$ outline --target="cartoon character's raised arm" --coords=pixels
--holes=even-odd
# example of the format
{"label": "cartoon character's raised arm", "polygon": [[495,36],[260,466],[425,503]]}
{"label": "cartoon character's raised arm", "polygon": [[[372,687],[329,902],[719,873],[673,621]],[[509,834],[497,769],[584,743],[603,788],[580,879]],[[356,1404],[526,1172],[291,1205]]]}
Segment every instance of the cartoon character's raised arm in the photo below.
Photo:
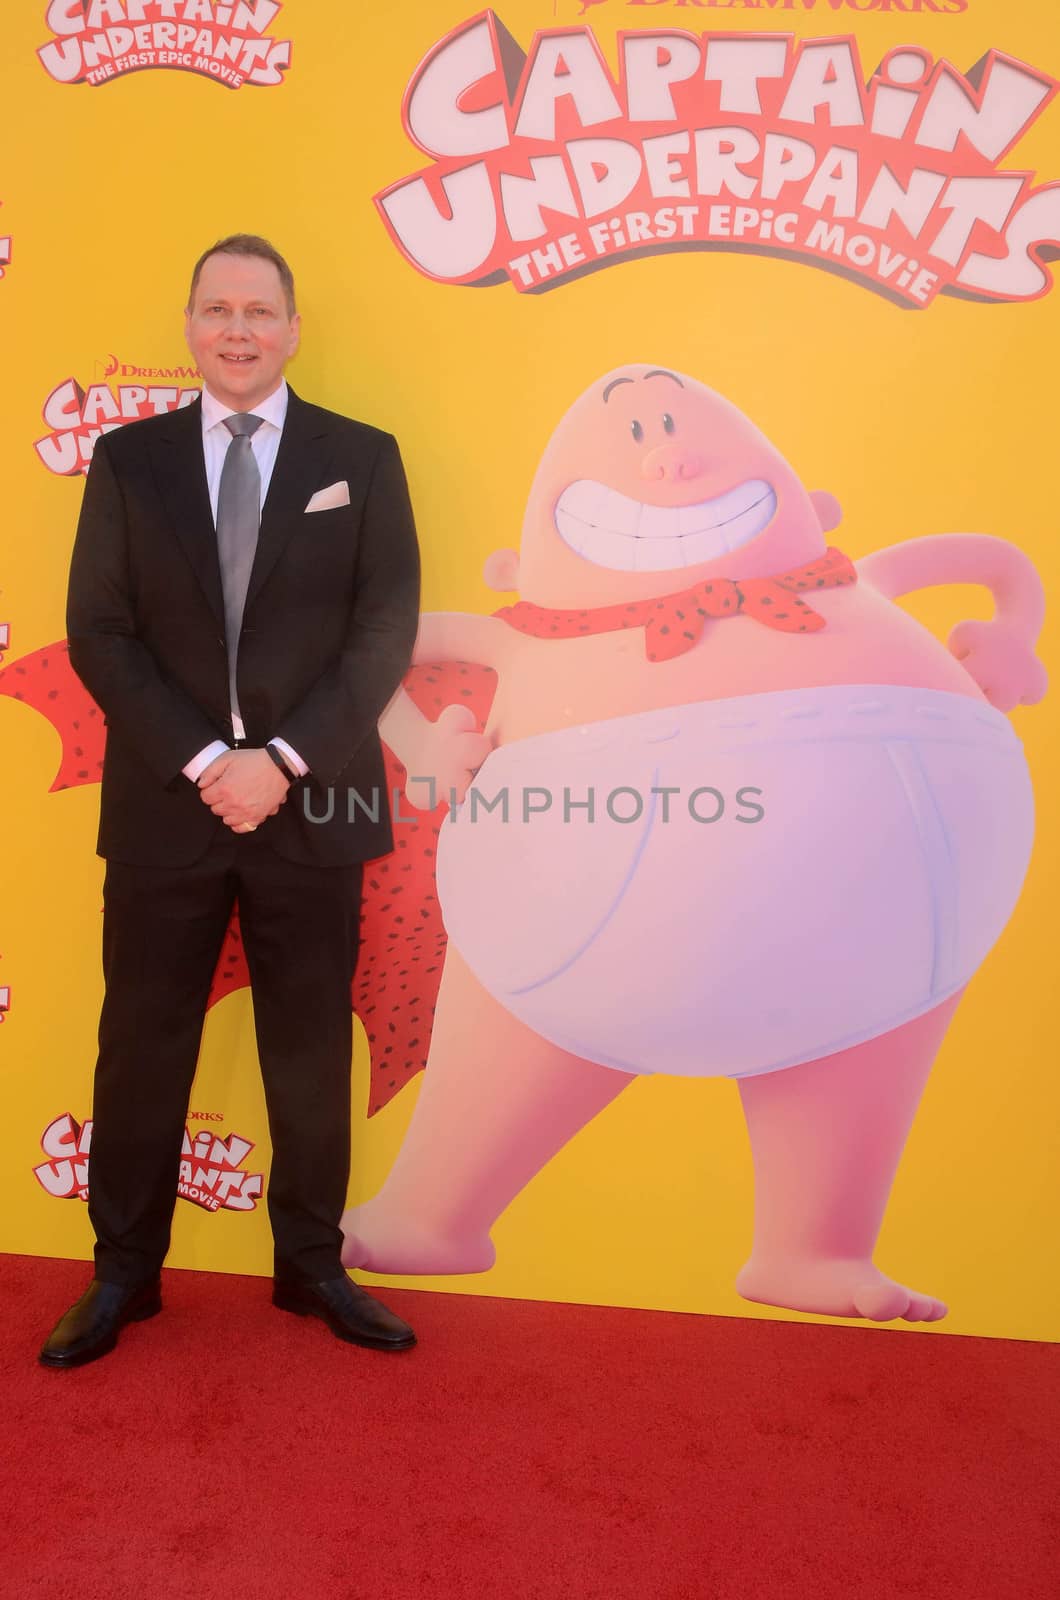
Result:
{"label": "cartoon character's raised arm", "polygon": [[891,600],[926,587],[959,583],[983,585],[992,593],[996,610],[992,620],[972,619],[960,622],[949,635],[948,647],[994,706],[1006,713],[1019,704],[1035,704],[1043,698],[1047,685],[1047,671],[1033,651],[1044,619],[1044,594],[1040,578],[1027,556],[1015,545],[994,536],[953,533],[919,538],[875,552],[857,563],[860,576]]}

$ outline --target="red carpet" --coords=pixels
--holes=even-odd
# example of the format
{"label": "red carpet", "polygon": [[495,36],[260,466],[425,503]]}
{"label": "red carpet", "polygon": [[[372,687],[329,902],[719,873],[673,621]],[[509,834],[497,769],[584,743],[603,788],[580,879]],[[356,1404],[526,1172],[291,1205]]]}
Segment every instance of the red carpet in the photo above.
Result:
{"label": "red carpet", "polygon": [[6,1600],[447,1600],[448,1596],[492,1600],[893,1600],[1056,1600],[1058,1348],[1040,1345],[396,1292],[384,1297],[418,1327],[420,1348],[400,1357],[345,1348],[323,1327],[273,1310],[265,1281],[168,1271],[163,1316],[124,1331],[118,1352],[79,1372],[55,1373],[36,1366],[36,1347],[88,1278],[84,1264],[0,1256],[4,1422],[0,1591]]}

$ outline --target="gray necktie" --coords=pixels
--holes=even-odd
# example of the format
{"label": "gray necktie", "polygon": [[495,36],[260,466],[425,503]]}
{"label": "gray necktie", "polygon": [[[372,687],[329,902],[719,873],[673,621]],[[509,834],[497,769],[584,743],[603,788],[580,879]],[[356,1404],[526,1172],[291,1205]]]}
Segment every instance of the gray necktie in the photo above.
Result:
{"label": "gray necktie", "polygon": [[237,656],[245,601],[258,540],[260,516],[261,480],[250,438],[264,420],[260,416],[238,412],[225,418],[224,425],[233,436],[225,457],[219,484],[216,526],[223,592],[229,677],[230,709],[234,718],[240,716],[236,687]]}

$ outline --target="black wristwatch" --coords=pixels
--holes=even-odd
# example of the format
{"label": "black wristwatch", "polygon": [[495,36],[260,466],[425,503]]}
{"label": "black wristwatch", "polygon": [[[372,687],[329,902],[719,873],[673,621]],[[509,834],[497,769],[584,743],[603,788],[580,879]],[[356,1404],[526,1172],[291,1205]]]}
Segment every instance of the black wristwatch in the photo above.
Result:
{"label": "black wristwatch", "polygon": [[278,749],[269,742],[264,748],[274,763],[292,785],[300,775],[293,771],[289,766]]}

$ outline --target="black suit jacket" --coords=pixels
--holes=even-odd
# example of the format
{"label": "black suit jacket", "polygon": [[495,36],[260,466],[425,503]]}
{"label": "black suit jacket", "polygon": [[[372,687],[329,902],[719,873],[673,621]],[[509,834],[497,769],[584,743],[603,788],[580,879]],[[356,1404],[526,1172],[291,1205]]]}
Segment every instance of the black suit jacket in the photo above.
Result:
{"label": "black suit jacket", "polygon": [[[378,855],[393,847],[377,720],[409,665],[418,619],[419,562],[414,526],[398,449],[391,435],[301,401],[293,391],[263,512],[238,653],[238,693],[247,739],[252,746],[282,736],[308,764],[311,777],[294,786],[279,813],[262,824],[262,838],[287,859],[317,865],[352,863]],[[73,668],[104,712],[107,728],[98,852],[109,859],[137,865],[180,866],[196,861],[223,828],[181,770],[211,740],[232,738],[221,578],[203,454],[200,401],[182,410],[132,423],[98,439],[88,477],[71,566],[67,627]],[[313,493],[342,479],[349,487],[350,505],[306,514]],[[347,819],[349,788],[363,796],[352,825]],[[328,788],[335,788],[333,816],[325,822],[308,820],[328,814]]]}

